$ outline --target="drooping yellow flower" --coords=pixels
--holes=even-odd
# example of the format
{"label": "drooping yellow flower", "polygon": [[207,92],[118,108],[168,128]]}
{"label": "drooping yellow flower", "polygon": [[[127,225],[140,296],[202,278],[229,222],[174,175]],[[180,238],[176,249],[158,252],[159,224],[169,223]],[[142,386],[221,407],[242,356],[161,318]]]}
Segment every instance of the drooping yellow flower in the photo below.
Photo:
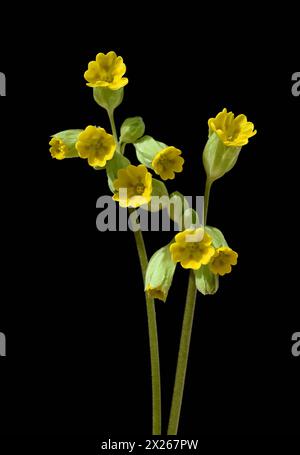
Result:
{"label": "drooping yellow flower", "polygon": [[49,143],[50,147],[50,151],[52,158],[54,158],[60,160],[64,159],[66,156],[68,152],[68,148],[66,144],[60,139],[56,137],[52,137],[52,138]]}
{"label": "drooping yellow flower", "polygon": [[128,78],[122,77],[126,71],[126,67],[123,61],[122,57],[116,55],[115,51],[111,51],[106,54],[98,53],[96,57],[96,61],[91,61],[88,65],[88,70],[84,74],[84,78],[88,81],[87,85],[91,87],[104,87],[108,88],[112,90],[117,90],[124,86],[128,83]]}
{"label": "drooping yellow flower", "polygon": [[53,135],[49,143],[50,147],[50,151],[52,158],[60,160],[67,158],[71,158],[78,157],[78,153],[75,146],[78,137],[82,130],[78,129],[74,129],[72,130],[67,130],[61,131]]}
{"label": "drooping yellow flower", "polygon": [[93,126],[89,125],[83,132],[81,132],[76,143],[76,148],[80,157],[83,158],[87,158],[90,166],[97,167],[104,167],[107,161],[113,158],[116,148],[116,144],[114,139],[112,135],[107,133],[103,128]]}
{"label": "drooping yellow flower", "polygon": [[216,117],[208,119],[208,124],[210,131],[210,133],[215,132],[219,137],[225,146],[240,147],[248,143],[248,139],[256,134],[258,132],[254,128],[254,124],[247,121],[247,117],[243,114],[241,114],[236,117],[235,118],[233,112],[228,112],[225,107],[222,112],[218,113]]}
{"label": "drooping yellow flower", "polygon": [[238,254],[229,247],[220,247],[215,250],[215,253],[210,262],[209,265],[210,270],[215,274],[218,274],[222,276],[226,274],[231,272],[232,268],[231,266],[237,264]]}
{"label": "drooping yellow flower", "polygon": [[125,168],[118,170],[118,178],[113,183],[116,192],[113,197],[114,201],[119,201],[120,207],[138,207],[149,202],[151,198],[152,190],[152,175],[147,170],[146,166],[142,165],[135,166],[133,165],[129,165]]}
{"label": "drooping yellow flower", "polygon": [[181,156],[182,151],[172,146],[170,146],[163,149],[156,154],[152,162],[152,166],[156,174],[157,174],[164,180],[171,179],[175,179],[175,172],[182,172],[184,160]]}
{"label": "drooping yellow flower", "polygon": [[170,251],[174,262],[180,262],[181,266],[186,269],[190,268],[196,270],[202,266],[208,264],[214,254],[215,250],[211,245],[212,241],[211,237],[207,233],[203,231],[203,228],[198,228],[193,230],[189,229],[179,233],[175,237],[175,242],[170,245]]}

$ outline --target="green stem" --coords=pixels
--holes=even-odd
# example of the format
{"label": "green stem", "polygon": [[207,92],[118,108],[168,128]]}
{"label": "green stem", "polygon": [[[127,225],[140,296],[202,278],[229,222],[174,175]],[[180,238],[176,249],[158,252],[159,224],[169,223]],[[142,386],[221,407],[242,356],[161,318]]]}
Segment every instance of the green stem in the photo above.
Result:
{"label": "green stem", "polygon": [[211,187],[213,182],[211,180],[207,179],[206,180],[205,190],[204,201],[204,225],[206,225],[207,221],[207,217],[209,202],[210,193]]}
{"label": "green stem", "polygon": [[167,435],[177,435],[178,427],[180,417],[185,381],[191,336],[192,330],[196,298],[197,290],[196,288],[194,271],[190,269],[189,281],[183,322],[181,336],[178,358],[175,381],[173,392],[172,402]]}
{"label": "green stem", "polygon": [[[146,302],[150,349],[151,367],[152,389],[152,435],[161,435],[161,394],[160,371],[159,351],[155,307],[154,300],[146,295]],[[139,230],[134,232],[136,244],[138,252],[142,274],[144,281],[148,262],[147,255],[141,230]]]}
{"label": "green stem", "polygon": [[114,110],[107,110],[109,118],[112,131],[113,136],[115,141],[117,145],[117,149],[119,152],[119,144],[117,132],[114,117]]}

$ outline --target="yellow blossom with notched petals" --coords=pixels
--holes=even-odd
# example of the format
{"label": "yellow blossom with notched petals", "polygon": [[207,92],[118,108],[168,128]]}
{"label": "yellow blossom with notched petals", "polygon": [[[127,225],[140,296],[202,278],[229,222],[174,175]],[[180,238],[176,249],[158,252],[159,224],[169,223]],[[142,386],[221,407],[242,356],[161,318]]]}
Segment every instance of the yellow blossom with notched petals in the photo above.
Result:
{"label": "yellow blossom with notched petals", "polygon": [[116,55],[115,51],[111,51],[106,54],[102,53],[98,53],[95,61],[91,61],[88,65],[88,70],[84,74],[84,78],[88,81],[87,85],[91,87],[105,87],[112,90],[117,90],[124,86],[128,83],[128,79],[122,76],[126,73],[126,67],[123,61],[122,57]]}
{"label": "yellow blossom with notched petals", "polygon": [[181,156],[182,151],[172,146],[170,146],[163,149],[156,154],[152,162],[152,166],[156,174],[157,174],[164,180],[171,179],[175,179],[175,172],[182,172],[184,160]]}
{"label": "yellow blossom with notched petals", "polygon": [[135,166],[130,164],[126,168],[118,169],[118,178],[113,183],[116,192],[113,197],[114,201],[119,201],[120,207],[133,207],[135,208],[147,203],[151,200],[152,190],[152,175],[147,170],[146,166],[142,165]]}
{"label": "yellow blossom with notched petals", "polygon": [[214,254],[215,250],[211,245],[212,243],[212,239],[201,227],[193,230],[191,228],[181,232],[175,236],[175,242],[170,245],[170,250],[172,258],[174,262],[179,262],[183,268],[197,270],[203,265],[208,264]]}
{"label": "yellow blossom with notched petals", "polygon": [[50,147],[50,151],[52,158],[54,158],[60,160],[64,159],[68,153],[68,147],[64,142],[64,141],[56,137],[52,137],[52,138],[49,143]]}
{"label": "yellow blossom with notched petals", "polygon": [[219,137],[225,146],[231,147],[240,147],[248,143],[248,139],[256,134],[258,132],[254,128],[254,123],[247,121],[247,117],[243,114],[241,114],[236,117],[235,118],[233,112],[228,112],[225,107],[222,112],[218,113],[216,117],[208,119],[208,124],[210,131],[210,133],[215,132]]}
{"label": "yellow blossom with notched petals", "polygon": [[231,272],[232,268],[231,266],[237,264],[238,254],[229,247],[220,247],[215,250],[215,253],[211,260],[210,265],[209,263],[209,268],[214,274],[218,274],[222,276],[226,274]]}
{"label": "yellow blossom with notched petals", "polygon": [[83,132],[81,132],[76,143],[76,148],[80,157],[88,159],[89,165],[95,167],[104,167],[107,161],[113,158],[116,148],[116,144],[114,139],[112,135],[107,133],[103,128],[93,126],[89,125]]}

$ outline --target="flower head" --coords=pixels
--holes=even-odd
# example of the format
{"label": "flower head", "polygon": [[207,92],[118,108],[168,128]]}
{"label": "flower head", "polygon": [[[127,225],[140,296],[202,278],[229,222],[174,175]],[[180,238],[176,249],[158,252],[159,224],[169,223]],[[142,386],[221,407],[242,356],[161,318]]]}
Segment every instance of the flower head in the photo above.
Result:
{"label": "flower head", "polygon": [[200,227],[194,230],[188,229],[180,233],[175,236],[175,242],[171,244],[170,251],[174,262],[179,262],[183,268],[190,268],[196,270],[202,266],[208,264],[214,254],[215,250],[211,245],[212,241],[211,237]]}
{"label": "flower head", "polygon": [[116,144],[114,139],[112,135],[107,133],[103,128],[93,126],[89,125],[83,132],[81,132],[76,143],[76,148],[80,157],[83,158],[87,158],[90,166],[97,167],[104,167],[107,161],[113,158],[116,148]]}
{"label": "flower head", "polygon": [[215,274],[218,274],[222,276],[226,274],[231,272],[232,268],[231,266],[237,264],[238,254],[229,247],[221,247],[216,249],[214,254],[209,265],[210,270]]}
{"label": "flower head", "polygon": [[178,149],[172,146],[170,146],[163,149],[156,154],[152,162],[152,166],[156,174],[157,174],[164,180],[171,179],[175,179],[175,172],[182,172],[183,165],[184,159],[180,156],[182,152]]}
{"label": "flower head", "polygon": [[151,198],[152,190],[152,175],[147,170],[146,166],[142,165],[135,166],[133,165],[129,165],[125,168],[118,170],[118,178],[113,183],[116,192],[113,197],[114,201],[119,201],[121,207],[138,207],[149,202]]}
{"label": "flower head", "polygon": [[52,158],[60,160],[68,158],[78,157],[78,153],[75,147],[76,142],[78,137],[82,130],[76,129],[72,130],[68,130],[62,131],[53,135],[49,143],[50,147],[50,151]]}
{"label": "flower head", "polygon": [[108,88],[112,90],[117,90],[124,86],[128,83],[128,79],[123,77],[126,71],[126,67],[123,61],[122,57],[116,55],[115,51],[111,51],[106,54],[98,53],[96,57],[96,61],[89,62],[88,67],[84,74],[84,78],[88,81],[87,85],[91,87],[104,87]]}
{"label": "flower head", "polygon": [[50,147],[50,151],[52,158],[57,158],[55,159],[61,160],[65,158],[68,152],[68,148],[66,144],[60,139],[56,137],[52,137],[52,138],[49,143]]}
{"label": "flower head", "polygon": [[254,128],[254,124],[247,121],[247,117],[243,114],[241,114],[236,117],[235,118],[233,112],[228,112],[225,107],[222,112],[218,113],[216,117],[208,119],[208,124],[210,131],[210,133],[215,132],[226,147],[227,146],[240,147],[248,143],[248,139],[256,134],[258,132]]}

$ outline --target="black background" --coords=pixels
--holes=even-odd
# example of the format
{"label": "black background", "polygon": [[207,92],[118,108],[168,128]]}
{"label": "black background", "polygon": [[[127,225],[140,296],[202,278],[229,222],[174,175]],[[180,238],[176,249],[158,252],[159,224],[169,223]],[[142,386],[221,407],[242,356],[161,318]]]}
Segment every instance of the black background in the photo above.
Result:
{"label": "black background", "polygon": [[[132,232],[98,232],[95,225],[97,197],[108,192],[104,173],[93,171],[84,160],[52,160],[48,151],[49,136],[57,131],[94,124],[110,128],[105,113],[93,102],[91,89],[85,86],[83,74],[89,61],[100,51],[114,50],[125,59],[129,81],[123,103],[116,111],[117,126],[128,116],[140,115],[144,118],[147,134],[182,149],[185,160],[184,172],[167,184],[170,191],[178,190],[188,195],[203,194],[205,177],[200,158],[207,136],[207,119],[226,107],[237,113],[245,113],[259,132],[242,151],[236,167],[213,186],[208,221],[223,231],[233,249],[239,252],[239,262],[231,274],[222,279],[218,295],[211,297],[198,296],[179,436],[295,434],[299,427],[299,359],[291,355],[291,335],[300,329],[297,289],[298,269],[291,261],[297,250],[296,199],[299,144],[299,100],[291,95],[291,74],[300,69],[292,23],[282,39],[279,22],[266,24],[261,16],[254,18],[249,28],[237,27],[234,21],[213,20],[213,12],[194,15],[192,11],[178,9],[175,20],[157,10],[155,18],[145,10],[121,12],[99,9],[63,15],[60,10],[39,12],[39,20],[25,21],[16,38],[16,27],[3,32],[0,69],[7,76],[7,97],[0,98],[2,140],[2,295],[0,329],[7,336],[7,357],[1,361],[2,433],[10,435],[48,435],[149,436],[151,432],[151,398],[147,323],[141,278]],[[160,339],[164,429],[168,418],[188,273],[178,266],[167,304],[156,303]],[[171,233],[144,233],[149,256],[170,240]],[[127,150],[134,162],[134,149]]]}

